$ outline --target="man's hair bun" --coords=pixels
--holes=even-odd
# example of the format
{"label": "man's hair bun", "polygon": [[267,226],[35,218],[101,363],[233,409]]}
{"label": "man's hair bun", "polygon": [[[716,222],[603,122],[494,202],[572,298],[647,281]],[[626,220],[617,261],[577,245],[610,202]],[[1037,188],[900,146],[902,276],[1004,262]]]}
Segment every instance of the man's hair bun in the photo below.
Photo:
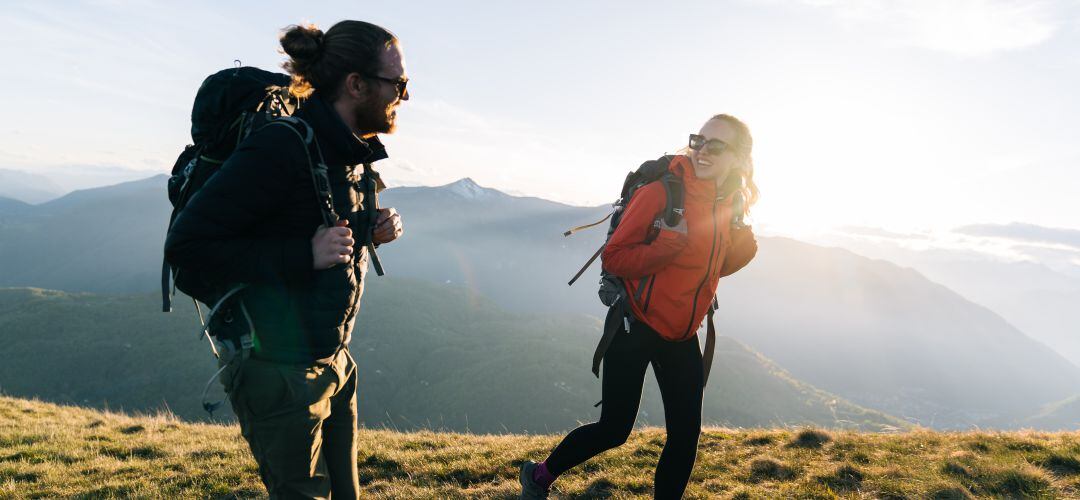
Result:
{"label": "man's hair bun", "polygon": [[307,77],[311,67],[319,58],[322,54],[324,33],[314,25],[291,25],[282,34],[280,42],[283,50],[291,59],[284,66],[291,74]]}
{"label": "man's hair bun", "polygon": [[290,58],[282,66],[293,76],[289,91],[296,97],[307,97],[317,89],[327,93],[332,100],[347,75],[354,72],[366,75],[376,74],[381,66],[381,54],[397,42],[396,37],[385,28],[361,21],[345,20],[335,24],[325,33],[313,25],[290,25],[283,30],[280,40],[282,50]]}

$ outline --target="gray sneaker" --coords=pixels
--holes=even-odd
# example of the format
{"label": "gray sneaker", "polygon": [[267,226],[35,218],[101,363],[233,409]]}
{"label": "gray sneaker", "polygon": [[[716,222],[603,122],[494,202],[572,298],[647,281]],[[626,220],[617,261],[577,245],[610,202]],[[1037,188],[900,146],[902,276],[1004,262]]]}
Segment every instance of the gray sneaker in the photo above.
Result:
{"label": "gray sneaker", "polygon": [[549,489],[541,486],[533,480],[533,474],[538,464],[531,461],[526,461],[522,464],[519,478],[522,488],[522,492],[519,498],[523,500],[538,500],[547,499],[549,494]]}

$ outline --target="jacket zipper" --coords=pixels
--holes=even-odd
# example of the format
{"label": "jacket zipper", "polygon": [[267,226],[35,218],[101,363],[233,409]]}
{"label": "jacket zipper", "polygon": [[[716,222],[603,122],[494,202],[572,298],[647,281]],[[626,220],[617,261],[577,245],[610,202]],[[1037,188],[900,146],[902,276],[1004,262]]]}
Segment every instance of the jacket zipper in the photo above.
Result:
{"label": "jacket zipper", "polygon": [[714,198],[714,202],[712,208],[712,221],[713,237],[711,246],[709,259],[705,274],[698,286],[692,299],[693,304],[690,316],[688,321],[689,323],[686,331],[680,340],[687,339],[694,328],[693,321],[696,314],[697,299],[704,285],[712,274],[713,262],[717,247],[717,232],[716,209],[720,198]]}

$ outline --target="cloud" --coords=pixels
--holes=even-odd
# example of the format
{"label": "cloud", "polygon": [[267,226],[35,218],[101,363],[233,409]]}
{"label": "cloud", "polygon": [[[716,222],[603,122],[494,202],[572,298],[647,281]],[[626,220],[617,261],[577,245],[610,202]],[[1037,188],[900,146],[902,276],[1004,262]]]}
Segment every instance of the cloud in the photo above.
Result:
{"label": "cloud", "polygon": [[848,225],[838,228],[841,232],[856,236],[863,236],[899,240],[926,240],[930,238],[927,234],[913,233],[903,233],[891,231],[882,228],[867,226]]}
{"label": "cloud", "polygon": [[1020,242],[1049,244],[1067,246],[1080,251],[1080,230],[1060,228],[1052,228],[1024,223],[1012,223],[1010,224],[979,224],[963,226],[953,229],[956,233],[973,236],[1006,239]]}
{"label": "cloud", "polygon": [[892,39],[897,44],[941,51],[962,56],[982,56],[1001,51],[1021,49],[1038,45],[1051,38],[1059,28],[1058,13],[1064,3],[1048,1],[978,0],[803,0],[804,4],[831,10],[842,21],[852,27],[865,29]]}

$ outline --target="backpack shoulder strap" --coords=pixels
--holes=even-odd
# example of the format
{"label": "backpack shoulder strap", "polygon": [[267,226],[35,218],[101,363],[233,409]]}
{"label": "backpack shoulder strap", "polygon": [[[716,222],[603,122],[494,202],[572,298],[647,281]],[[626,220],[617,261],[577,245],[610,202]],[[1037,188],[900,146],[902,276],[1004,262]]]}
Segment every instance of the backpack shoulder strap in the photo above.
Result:
{"label": "backpack shoulder strap", "polygon": [[[269,121],[265,126],[277,125],[284,126],[293,131],[302,142],[308,162],[317,201],[323,216],[323,220],[326,227],[333,227],[339,218],[334,210],[330,183],[328,175],[328,168],[323,157],[312,127],[301,119],[290,116],[282,116]],[[311,152],[313,146],[318,156],[318,162],[314,161]]]}
{"label": "backpack shoulder strap", "polygon": [[682,180],[679,176],[669,172],[663,176],[660,180],[664,187],[666,196],[665,207],[663,214],[664,221],[669,226],[673,226],[678,225],[684,214],[684,186]]}
{"label": "backpack shoulder strap", "polygon": [[365,246],[372,264],[378,276],[383,276],[385,272],[377,253],[373,238],[374,232],[379,211],[378,193],[385,187],[378,172],[374,169],[370,163],[364,163],[361,179],[361,188],[363,192],[363,200],[364,210],[367,220],[368,234],[363,235]]}

